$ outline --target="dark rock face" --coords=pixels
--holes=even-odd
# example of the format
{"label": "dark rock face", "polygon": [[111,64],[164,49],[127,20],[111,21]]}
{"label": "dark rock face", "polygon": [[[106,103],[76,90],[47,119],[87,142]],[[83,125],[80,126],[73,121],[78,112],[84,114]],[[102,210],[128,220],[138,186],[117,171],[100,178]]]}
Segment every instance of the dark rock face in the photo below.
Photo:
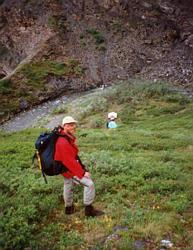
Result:
{"label": "dark rock face", "polygon": [[[184,57],[193,46],[193,1],[153,1],[119,0],[112,1],[104,0],[100,1],[88,0],[83,0],[76,3],[73,1],[35,1],[25,1],[9,0],[2,3],[0,7],[1,18],[0,19],[0,42],[7,51],[7,56],[0,60],[0,68],[10,73],[24,60],[27,58],[31,59],[45,57],[56,60],[62,61],[66,57],[74,57],[80,60],[87,68],[85,81],[88,83],[103,82],[110,82],[122,79],[123,81],[136,74],[143,76],[142,72],[154,71],[157,79],[161,71],[156,68],[162,67],[164,72],[168,70],[168,64],[172,65],[175,60],[179,61],[179,58],[174,57],[176,46],[185,52]],[[184,81],[177,75],[170,80],[178,82]],[[167,65],[162,65],[162,60],[167,61]],[[88,33],[89,28],[92,32]],[[52,47],[52,53],[49,52]],[[167,56],[170,54],[171,58]]]}

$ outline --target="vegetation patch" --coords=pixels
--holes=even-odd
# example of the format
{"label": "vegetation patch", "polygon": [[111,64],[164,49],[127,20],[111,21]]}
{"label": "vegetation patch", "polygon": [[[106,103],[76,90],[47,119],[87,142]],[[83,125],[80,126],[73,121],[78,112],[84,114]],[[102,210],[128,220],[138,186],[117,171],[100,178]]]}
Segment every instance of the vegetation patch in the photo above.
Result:
{"label": "vegetation patch", "polygon": [[29,106],[39,103],[42,98],[49,98],[49,95],[54,95],[56,91],[54,88],[49,88],[46,84],[50,76],[57,78],[55,79],[62,77],[66,78],[71,77],[82,77],[84,74],[84,69],[77,60],[71,59],[66,62],[46,61],[33,62],[28,64],[25,64],[18,69],[15,76],[13,76],[13,79],[0,80],[0,93],[1,103],[0,118],[2,119],[7,117],[11,114],[20,111],[20,106],[19,99],[23,97]]}
{"label": "vegetation patch", "polygon": [[[101,51],[105,51],[106,49],[105,42],[105,38],[103,34],[98,30],[94,28],[89,28],[87,29],[86,30],[87,34],[90,34],[94,40],[96,45],[96,49]],[[81,46],[84,47],[86,46],[86,43],[84,39],[84,35],[82,33],[80,36],[81,42]]]}
{"label": "vegetation patch", "polygon": [[2,95],[6,94],[4,95],[11,93],[12,91],[12,83],[10,79],[3,79],[5,80],[0,80],[0,94]]}
{"label": "vegetation patch", "polygon": [[67,26],[66,19],[64,16],[57,16],[51,15],[53,16],[49,16],[48,19],[48,26],[53,29],[57,31],[64,32],[68,31],[67,30]]}
{"label": "vegetation patch", "polygon": [[[0,245],[1,249],[89,249],[134,249],[135,243],[143,243],[144,249],[161,249],[161,240],[170,240],[176,249],[193,249],[192,234],[193,185],[192,174],[193,148],[193,119],[192,115],[193,100],[172,92],[166,85],[130,84],[123,83],[121,84],[77,99],[65,107],[64,115],[69,113],[79,120],[78,141],[81,159],[90,170],[94,179],[97,192],[95,206],[105,211],[105,215],[95,219],[85,219],[82,201],[82,187],[76,186],[74,200],[77,210],[73,216],[65,216],[62,194],[63,180],[61,176],[49,177],[47,186],[37,168],[31,166],[31,157],[34,151],[34,141],[41,131],[46,128],[27,130],[15,133],[0,133],[1,154],[0,159],[1,215],[0,226],[2,234]],[[118,129],[105,129],[106,114],[112,110],[118,113]],[[124,230],[115,232],[115,228],[124,228]],[[181,103],[182,98],[187,98],[187,102]],[[84,111],[84,116],[80,113]]]}
{"label": "vegetation patch", "polygon": [[78,77],[84,73],[83,70],[79,64],[79,62],[75,60],[69,60],[68,62],[64,63],[65,62],[46,61],[36,62],[29,64],[24,65],[21,69],[20,71],[27,79],[28,84],[34,86],[40,86],[38,87],[44,86],[45,81],[46,77],[50,74],[56,76],[74,76],[74,75]]}
{"label": "vegetation patch", "polygon": [[96,44],[100,44],[105,42],[105,39],[102,33],[94,28],[90,28],[86,30],[88,34],[89,33],[94,39]]}

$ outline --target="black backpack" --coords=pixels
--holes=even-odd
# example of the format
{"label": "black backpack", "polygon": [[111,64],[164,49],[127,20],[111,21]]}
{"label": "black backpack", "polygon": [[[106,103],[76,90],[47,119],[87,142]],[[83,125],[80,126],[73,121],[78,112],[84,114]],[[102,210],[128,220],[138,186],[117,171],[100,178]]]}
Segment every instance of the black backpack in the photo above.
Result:
{"label": "black backpack", "polygon": [[35,143],[35,148],[36,150],[33,159],[37,159],[38,165],[41,171],[46,183],[47,183],[46,176],[44,175],[52,176],[61,174],[69,170],[59,161],[55,161],[54,159],[55,149],[55,145],[58,138],[59,137],[64,137],[68,139],[67,136],[64,135],[60,133],[62,127],[59,126],[50,132],[41,133],[37,139]]}

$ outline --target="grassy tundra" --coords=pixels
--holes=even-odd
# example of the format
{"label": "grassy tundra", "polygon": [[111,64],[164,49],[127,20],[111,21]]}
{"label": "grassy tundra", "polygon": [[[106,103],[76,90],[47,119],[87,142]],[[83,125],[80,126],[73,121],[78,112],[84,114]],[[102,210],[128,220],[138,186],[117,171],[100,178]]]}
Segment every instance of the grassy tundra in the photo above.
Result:
{"label": "grassy tundra", "polygon": [[[62,194],[63,180],[61,176],[49,177],[47,186],[38,169],[32,166],[31,160],[34,150],[34,141],[42,129],[32,129],[14,133],[0,133],[1,154],[0,163],[1,211],[0,230],[1,234],[0,249],[53,249],[57,250],[70,249],[133,249],[140,243],[144,249],[161,249],[161,239],[169,240],[173,245],[173,249],[193,249],[193,177],[192,173],[193,165],[193,100],[171,90],[163,84],[131,84],[126,83],[77,99],[68,105],[62,106],[53,113],[71,114],[81,122],[78,131],[78,144],[80,148],[82,160],[88,165],[96,185],[97,196],[95,205],[105,211],[105,216],[95,219],[85,219],[83,211],[81,187],[75,187],[75,202],[78,212],[71,216],[65,216]],[[118,128],[114,130],[105,129],[106,115],[108,111],[118,112]],[[117,227],[125,229],[114,232]]]}

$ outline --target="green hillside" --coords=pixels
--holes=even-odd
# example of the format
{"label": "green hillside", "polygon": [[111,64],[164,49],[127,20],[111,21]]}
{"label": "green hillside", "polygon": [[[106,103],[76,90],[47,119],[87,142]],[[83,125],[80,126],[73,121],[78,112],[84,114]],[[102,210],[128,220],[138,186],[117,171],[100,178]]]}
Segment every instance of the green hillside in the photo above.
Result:
{"label": "green hillside", "polygon": [[[63,180],[61,176],[49,177],[46,185],[38,169],[31,164],[31,158],[34,152],[34,142],[36,138],[43,129],[32,129],[14,133],[7,133],[1,132],[0,137],[1,154],[0,163],[1,211],[0,228],[1,236],[0,249],[48,249],[52,250],[75,249],[136,249],[136,244],[141,244],[141,249],[161,249],[161,240],[169,240],[173,245],[173,249],[193,249],[193,177],[192,173],[193,165],[193,99],[179,93],[160,83],[153,84],[149,83],[141,84],[123,83],[118,85],[87,96],[78,98],[67,106],[65,105],[54,111],[56,113],[70,114],[80,121],[79,128],[77,134],[81,159],[89,168],[95,182],[97,192],[95,206],[105,211],[105,215],[95,219],[85,219],[82,198],[82,187],[75,187],[75,204],[78,210],[74,215],[68,216],[64,215],[63,192]],[[109,130],[105,128],[106,116],[109,111],[114,111],[118,113],[118,129]]]}

